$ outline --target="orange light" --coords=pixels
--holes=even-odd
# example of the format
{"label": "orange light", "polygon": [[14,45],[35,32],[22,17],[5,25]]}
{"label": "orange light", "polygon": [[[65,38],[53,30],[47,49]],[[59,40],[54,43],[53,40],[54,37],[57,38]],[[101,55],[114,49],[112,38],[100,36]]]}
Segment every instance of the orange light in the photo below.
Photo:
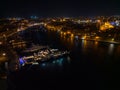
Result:
{"label": "orange light", "polygon": [[113,28],[115,27],[108,22],[105,22],[103,26],[102,24],[100,27],[100,30],[104,30]]}
{"label": "orange light", "polygon": [[71,34],[71,37],[74,37],[74,34]]}
{"label": "orange light", "polygon": [[98,39],[101,37],[97,36],[94,38]]}
{"label": "orange light", "polygon": [[64,32],[64,35],[66,35],[66,32]]}
{"label": "orange light", "polygon": [[86,39],[86,35],[82,37],[82,39]]}
{"label": "orange light", "polygon": [[70,34],[72,32],[68,31],[67,30],[67,34]]}
{"label": "orange light", "polygon": [[3,42],[0,42],[0,46],[2,43]]}

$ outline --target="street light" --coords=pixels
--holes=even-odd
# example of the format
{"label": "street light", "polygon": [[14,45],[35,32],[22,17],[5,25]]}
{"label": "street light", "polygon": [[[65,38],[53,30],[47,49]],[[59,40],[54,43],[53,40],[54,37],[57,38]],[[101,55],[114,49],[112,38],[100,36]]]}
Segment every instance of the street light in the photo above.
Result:
{"label": "street light", "polygon": [[2,53],[3,56],[6,56],[6,53]]}
{"label": "street light", "polygon": [[112,41],[114,41],[114,38],[112,38]]}
{"label": "street light", "polygon": [[0,42],[0,45],[2,45],[2,42]]}

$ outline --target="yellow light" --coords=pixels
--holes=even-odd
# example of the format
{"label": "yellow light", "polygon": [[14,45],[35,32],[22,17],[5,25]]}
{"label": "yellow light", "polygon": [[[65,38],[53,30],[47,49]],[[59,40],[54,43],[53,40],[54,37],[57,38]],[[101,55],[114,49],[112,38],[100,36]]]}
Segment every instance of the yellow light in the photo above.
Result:
{"label": "yellow light", "polygon": [[68,31],[67,30],[67,34],[70,34],[72,32]]}
{"label": "yellow light", "polygon": [[98,20],[96,21],[99,23],[102,21]]}
{"label": "yellow light", "polygon": [[6,53],[1,54],[4,56],[6,56]]}
{"label": "yellow light", "polygon": [[86,39],[86,35],[82,37],[82,39]]}
{"label": "yellow light", "polygon": [[112,38],[112,41],[114,41],[114,38]]}
{"label": "yellow light", "polygon": [[45,26],[48,24],[44,23],[44,27]]}
{"label": "yellow light", "polygon": [[98,45],[98,41],[95,41],[95,45]]}
{"label": "yellow light", "polygon": [[63,34],[62,30],[60,33]]}
{"label": "yellow light", "polygon": [[99,36],[94,37],[97,39],[99,39]]}
{"label": "yellow light", "polygon": [[66,35],[66,32],[64,32],[64,35]]}
{"label": "yellow light", "polygon": [[74,34],[71,34],[71,37],[74,37]]}
{"label": "yellow light", "polygon": [[105,24],[100,26],[100,30],[104,30],[113,28],[115,27],[108,22],[105,22]]}

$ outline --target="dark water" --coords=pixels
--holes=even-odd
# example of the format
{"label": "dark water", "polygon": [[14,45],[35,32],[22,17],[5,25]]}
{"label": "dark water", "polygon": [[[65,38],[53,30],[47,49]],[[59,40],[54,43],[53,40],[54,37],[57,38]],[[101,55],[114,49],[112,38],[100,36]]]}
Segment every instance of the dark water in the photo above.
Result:
{"label": "dark water", "polygon": [[75,40],[72,38],[67,38],[60,35],[56,32],[46,31],[48,32],[42,31],[36,31],[32,30],[34,31],[24,33],[24,38],[25,36],[26,40],[30,40],[36,44],[49,45],[54,48],[58,48],[61,50],[68,50],[71,52],[69,57],[60,58],[60,59],[51,62],[45,63],[40,64],[42,65],[36,66],[30,66],[27,70],[25,69],[11,75],[11,82],[13,82],[13,87],[17,88],[18,89],[28,89],[34,88],[32,89],[37,90],[44,89],[42,90],[50,89],[50,90],[54,89],[58,90],[59,89],[80,89],[84,90],[87,89],[104,90],[109,89],[113,89],[115,90],[120,88],[120,61],[120,45],[111,44],[109,43],[105,43],[94,41],[79,40]]}

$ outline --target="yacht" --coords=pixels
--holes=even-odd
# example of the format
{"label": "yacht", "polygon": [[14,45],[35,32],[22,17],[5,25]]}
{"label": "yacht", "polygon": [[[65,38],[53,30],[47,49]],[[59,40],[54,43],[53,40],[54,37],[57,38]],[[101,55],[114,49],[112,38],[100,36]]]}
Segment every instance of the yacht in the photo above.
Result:
{"label": "yacht", "polygon": [[59,51],[59,49],[53,49],[48,47],[46,48],[42,49],[44,48],[39,48],[41,49],[37,51],[39,52],[33,52],[33,54],[28,56],[25,56],[21,57],[19,61],[20,61],[21,65],[23,64],[24,65],[29,63],[33,63],[34,65],[35,62],[39,62],[36,64],[40,63],[45,62],[49,61],[48,62],[55,59],[62,57],[63,57],[69,54],[69,52],[67,51]]}

